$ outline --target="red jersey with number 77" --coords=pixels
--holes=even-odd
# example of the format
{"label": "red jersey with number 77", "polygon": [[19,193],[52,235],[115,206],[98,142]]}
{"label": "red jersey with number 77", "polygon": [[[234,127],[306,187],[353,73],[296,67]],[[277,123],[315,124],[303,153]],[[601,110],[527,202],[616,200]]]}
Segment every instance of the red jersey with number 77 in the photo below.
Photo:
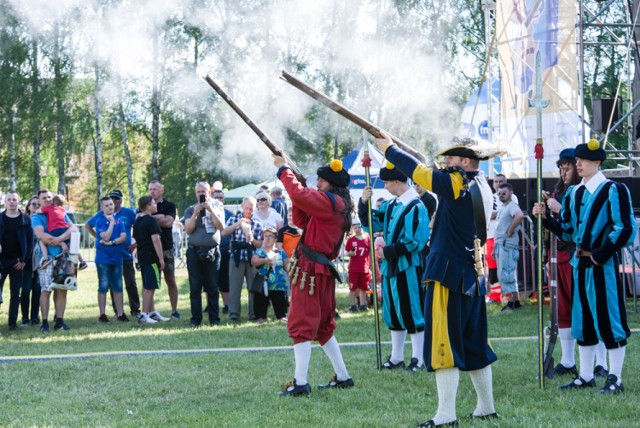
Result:
{"label": "red jersey with number 77", "polygon": [[345,247],[345,251],[351,251],[355,250],[355,255],[350,257],[348,272],[361,272],[365,273],[370,271],[370,240],[368,235],[362,235],[362,239],[360,239],[355,235],[348,238]]}

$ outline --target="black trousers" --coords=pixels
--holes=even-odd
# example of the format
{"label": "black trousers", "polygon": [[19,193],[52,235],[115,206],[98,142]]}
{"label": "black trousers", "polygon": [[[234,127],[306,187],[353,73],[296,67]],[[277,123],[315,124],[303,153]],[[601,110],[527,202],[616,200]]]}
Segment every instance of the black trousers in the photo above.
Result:
{"label": "black trousers", "polygon": [[1,260],[0,267],[0,273],[1,277],[0,282],[0,290],[4,287],[5,278],[9,277],[11,297],[10,295],[8,326],[16,326],[20,303],[20,297],[23,284],[23,278],[25,273],[29,273],[26,266],[21,270],[15,270],[11,264],[17,262],[12,260]]}
{"label": "black trousers", "polygon": [[213,252],[213,260],[202,260],[198,255],[195,247],[189,246],[186,253],[190,290],[191,321],[200,324],[202,321],[202,292],[206,292],[209,318],[211,323],[220,321],[219,314],[219,293],[218,289],[220,265],[220,252],[217,246]]}
{"label": "black trousers", "polygon": [[40,308],[39,303],[41,291],[38,276],[38,271],[31,271],[31,259],[26,262],[25,272],[23,276],[23,281],[20,299],[20,304],[23,322],[26,321],[39,319],[39,312]]}
{"label": "black trousers", "polygon": [[254,313],[256,318],[266,318],[270,301],[273,308],[274,313],[277,319],[286,317],[287,313],[287,306],[286,291],[271,291],[270,289],[268,297],[261,294],[254,294]]}

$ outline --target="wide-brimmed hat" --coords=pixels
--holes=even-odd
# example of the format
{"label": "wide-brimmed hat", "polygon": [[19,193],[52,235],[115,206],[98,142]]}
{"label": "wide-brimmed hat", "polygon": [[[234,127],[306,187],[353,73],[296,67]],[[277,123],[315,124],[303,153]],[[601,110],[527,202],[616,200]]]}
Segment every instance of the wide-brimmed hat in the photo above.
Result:
{"label": "wide-brimmed hat", "polygon": [[574,150],[574,156],[577,158],[594,161],[604,161],[606,158],[606,153],[604,149],[600,143],[596,139],[592,139],[587,143],[577,145]]}
{"label": "wide-brimmed hat", "polygon": [[379,170],[379,178],[384,181],[389,181],[396,180],[406,182],[409,178],[399,170],[390,162],[386,162],[385,166]]}
{"label": "wide-brimmed hat", "polygon": [[494,147],[484,147],[479,144],[477,140],[469,137],[462,137],[454,136],[451,141],[451,146],[436,154],[439,156],[456,156],[479,160],[485,160],[502,155],[505,152]]}
{"label": "wide-brimmed hat", "polygon": [[347,171],[343,167],[342,161],[335,159],[328,165],[321,166],[317,170],[317,175],[325,180],[331,184],[338,187],[342,187],[347,188],[350,182],[350,177]]}

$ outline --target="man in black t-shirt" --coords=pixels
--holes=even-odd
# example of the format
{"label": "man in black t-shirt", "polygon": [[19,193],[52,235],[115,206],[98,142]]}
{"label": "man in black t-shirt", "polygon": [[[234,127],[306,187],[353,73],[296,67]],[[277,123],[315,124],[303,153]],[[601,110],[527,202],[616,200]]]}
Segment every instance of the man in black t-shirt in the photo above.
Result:
{"label": "man in black t-shirt", "polygon": [[144,196],[139,199],[138,204],[140,214],[135,221],[132,234],[137,244],[137,256],[141,272],[143,287],[143,299],[142,310],[138,320],[141,323],[155,323],[159,321],[168,321],[170,318],[163,317],[159,312],[155,310],[154,301],[154,296],[155,290],[159,288],[161,280],[161,273],[165,268],[162,245],[161,244],[161,230],[157,220],[153,217],[157,210],[157,206],[155,200],[150,196]]}
{"label": "man in black t-shirt", "polygon": [[175,266],[173,248],[173,238],[172,229],[177,213],[176,204],[163,198],[164,191],[164,187],[159,181],[155,180],[149,183],[148,190],[150,195],[157,204],[157,213],[153,215],[160,225],[162,246],[165,266],[163,270],[165,281],[167,285],[172,311],[171,317],[178,319],[181,318],[177,310],[178,298],[178,290],[174,274]]}

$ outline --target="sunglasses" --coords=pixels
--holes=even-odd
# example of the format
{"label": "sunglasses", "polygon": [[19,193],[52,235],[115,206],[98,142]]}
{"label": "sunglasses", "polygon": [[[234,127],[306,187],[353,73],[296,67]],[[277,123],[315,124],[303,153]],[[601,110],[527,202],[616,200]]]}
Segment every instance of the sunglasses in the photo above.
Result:
{"label": "sunglasses", "polygon": [[256,202],[264,202],[269,200],[265,198],[260,198],[256,200],[258,201]]}
{"label": "sunglasses", "polygon": [[506,196],[507,194],[507,192],[499,192],[498,195],[501,196]]}
{"label": "sunglasses", "polygon": [[35,206],[38,207],[39,205],[39,203],[34,201],[30,203],[31,206]]}

